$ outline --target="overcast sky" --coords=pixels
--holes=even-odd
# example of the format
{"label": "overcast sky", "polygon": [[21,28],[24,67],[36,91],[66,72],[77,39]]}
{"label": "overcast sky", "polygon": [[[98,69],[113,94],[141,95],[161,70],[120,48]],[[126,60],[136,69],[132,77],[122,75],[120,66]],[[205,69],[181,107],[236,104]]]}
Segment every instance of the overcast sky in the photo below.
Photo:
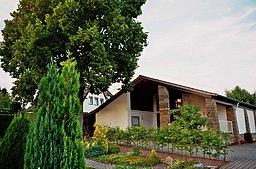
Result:
{"label": "overcast sky", "polygon": [[[251,92],[256,91],[256,1],[254,0],[148,0],[145,6],[143,6],[143,14],[139,18],[145,29],[149,34],[148,44],[139,60],[139,67],[136,71],[136,77],[140,74],[184,85],[222,94],[224,94],[225,89],[232,89],[237,85]],[[9,13],[17,7],[17,0],[0,0],[0,30],[4,27],[4,19],[10,18]],[[11,78],[0,69],[0,86],[10,88],[11,84]],[[2,37],[0,35],[0,42]]]}

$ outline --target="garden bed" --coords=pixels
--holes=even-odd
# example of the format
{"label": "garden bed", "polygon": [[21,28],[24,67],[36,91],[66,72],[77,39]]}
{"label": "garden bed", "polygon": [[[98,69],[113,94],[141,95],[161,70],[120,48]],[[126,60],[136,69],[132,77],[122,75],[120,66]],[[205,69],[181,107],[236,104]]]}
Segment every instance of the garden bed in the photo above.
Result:
{"label": "garden bed", "polygon": [[[165,160],[167,156],[171,156],[174,160],[176,159],[184,161],[187,160],[196,161],[200,163],[202,163],[208,166],[215,166],[220,167],[228,163],[229,161],[220,160],[214,159],[205,158],[201,157],[191,157],[183,155],[158,151],[156,151],[159,158],[163,160]],[[121,145],[120,146],[121,152],[126,153],[131,152],[133,148],[133,146]],[[145,156],[149,156],[149,155],[151,151],[152,150],[143,148],[142,147],[141,151]]]}

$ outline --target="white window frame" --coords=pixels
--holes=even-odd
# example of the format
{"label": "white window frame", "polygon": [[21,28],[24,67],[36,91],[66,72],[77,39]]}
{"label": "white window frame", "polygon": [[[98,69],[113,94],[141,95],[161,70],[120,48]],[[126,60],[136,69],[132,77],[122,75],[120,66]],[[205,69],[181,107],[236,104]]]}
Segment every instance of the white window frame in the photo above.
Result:
{"label": "white window frame", "polygon": [[88,104],[91,105],[93,105],[93,97],[91,96],[89,96],[88,100]]}
{"label": "white window frame", "polygon": [[[140,116],[132,116],[131,119],[132,126],[139,126],[140,124]],[[137,120],[137,123],[135,125],[134,120]]]}
{"label": "white window frame", "polygon": [[98,97],[94,97],[94,102],[95,100],[94,105],[97,106],[99,105],[99,98]]}

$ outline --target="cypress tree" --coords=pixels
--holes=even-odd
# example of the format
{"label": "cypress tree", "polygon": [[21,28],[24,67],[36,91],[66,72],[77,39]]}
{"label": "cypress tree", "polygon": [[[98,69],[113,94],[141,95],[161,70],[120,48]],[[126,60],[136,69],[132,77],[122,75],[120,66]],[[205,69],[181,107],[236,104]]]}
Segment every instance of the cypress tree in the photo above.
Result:
{"label": "cypress tree", "polygon": [[82,130],[80,126],[78,118],[81,110],[80,102],[78,96],[78,92],[80,87],[79,80],[79,73],[75,70],[76,62],[72,61],[72,58],[62,63],[62,72],[59,76],[56,65],[49,65],[47,76],[41,80],[39,87],[39,108],[36,121],[30,132],[27,143],[24,169],[32,169],[37,168],[44,169],[49,168],[53,169],[64,168],[84,168],[85,164],[83,147],[81,142],[82,136]]}
{"label": "cypress tree", "polygon": [[83,147],[81,142],[82,136],[82,130],[80,126],[78,118],[81,111],[81,107],[78,95],[79,90],[80,86],[79,81],[79,74],[76,69],[76,62],[69,59],[62,63],[62,72],[60,76],[60,85],[64,91],[65,97],[63,101],[64,107],[64,111],[63,115],[64,115],[63,127],[65,132],[64,145],[64,151],[62,164],[62,168],[84,168],[85,164]]}
{"label": "cypress tree", "polygon": [[47,76],[43,78],[40,82],[39,89],[39,101],[38,105],[39,107],[35,124],[31,128],[28,138],[26,146],[26,151],[24,159],[25,164],[24,165],[24,169],[33,169],[37,168],[44,169],[49,168],[56,169],[60,168],[60,163],[62,159],[63,147],[63,141],[64,133],[62,129],[62,120],[59,118],[62,106],[60,101],[63,97],[58,83],[58,74],[56,65],[52,64],[48,66]]}
{"label": "cypress tree", "polygon": [[31,123],[31,121],[27,118],[20,115],[17,117],[15,117],[8,128],[4,137],[0,144],[0,168],[3,169],[23,169],[24,161],[24,157],[26,142],[26,137],[29,132],[29,127]]}

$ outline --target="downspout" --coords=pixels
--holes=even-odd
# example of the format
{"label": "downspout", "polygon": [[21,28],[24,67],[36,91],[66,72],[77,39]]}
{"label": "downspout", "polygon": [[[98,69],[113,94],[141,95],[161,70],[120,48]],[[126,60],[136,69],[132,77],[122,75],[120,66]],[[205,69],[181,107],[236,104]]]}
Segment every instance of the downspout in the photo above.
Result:
{"label": "downspout", "polygon": [[235,120],[234,118],[236,125],[235,123],[236,131],[238,131],[234,134],[238,136],[234,136],[237,137],[238,144],[240,145],[239,134],[238,124],[237,119],[236,112],[239,106],[239,102],[237,102],[237,104],[235,108],[235,113],[234,111],[235,115],[234,113],[235,118]]}
{"label": "downspout", "polygon": [[237,102],[236,109],[237,111],[239,104],[239,102]]}

